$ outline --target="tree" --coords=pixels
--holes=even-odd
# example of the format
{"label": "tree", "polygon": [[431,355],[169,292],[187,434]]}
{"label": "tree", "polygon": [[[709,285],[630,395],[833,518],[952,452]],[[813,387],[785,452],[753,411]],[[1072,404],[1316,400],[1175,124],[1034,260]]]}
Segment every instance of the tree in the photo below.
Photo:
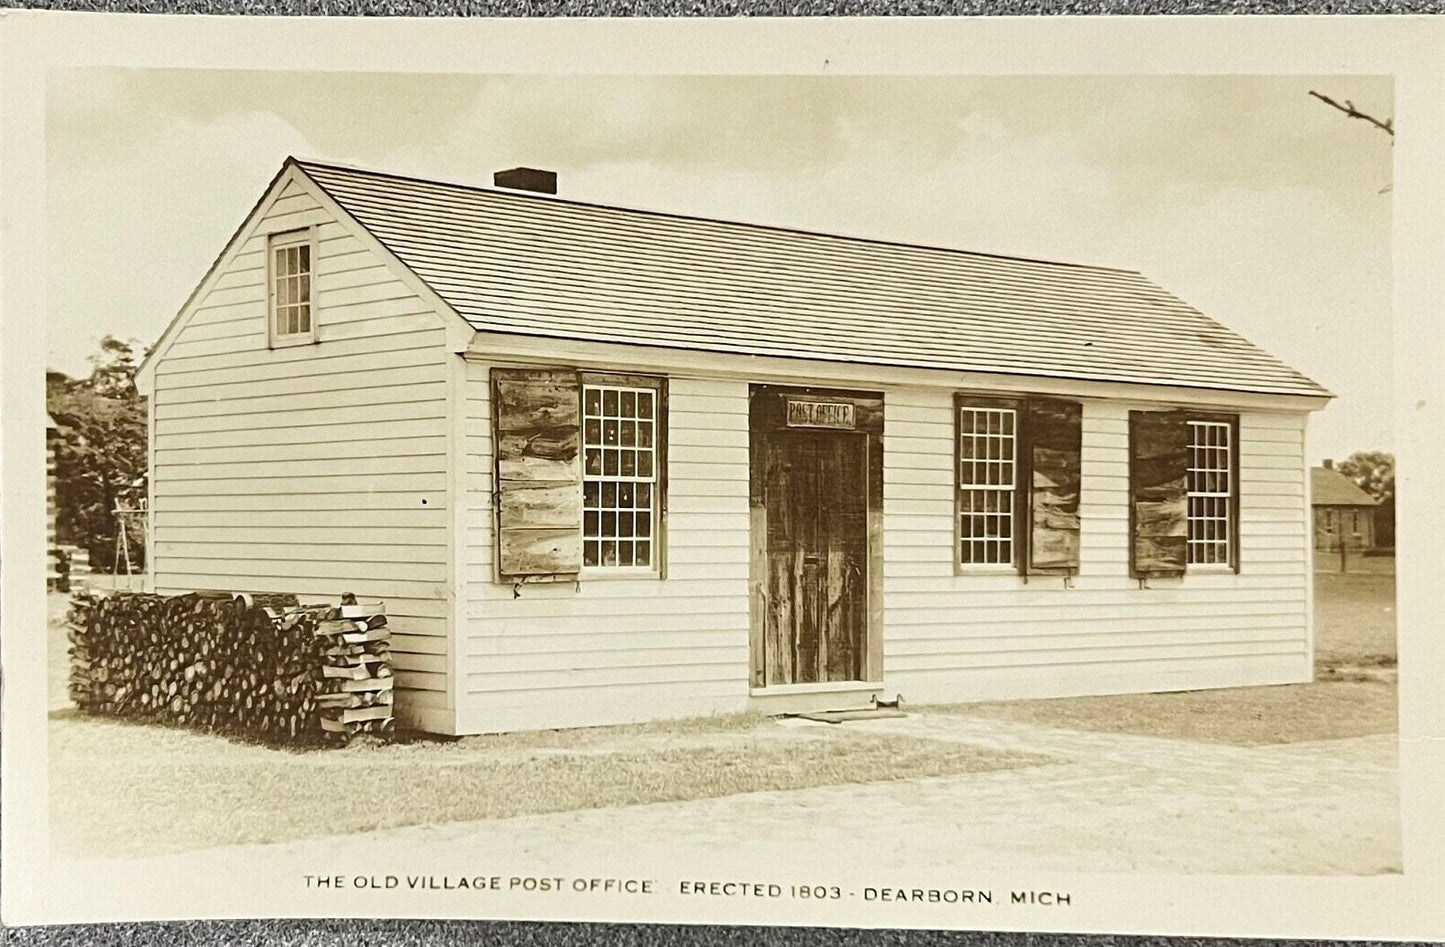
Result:
{"label": "tree", "polygon": [[[133,505],[147,493],[147,405],[133,385],[138,362],[135,344],[105,336],[98,352],[90,357],[91,371],[87,378],[75,379],[55,370],[47,373],[47,409],[59,428],[52,436],[55,454],[56,526],[59,541],[87,548],[93,565],[108,572],[114,568],[117,525],[115,505]],[[144,560],[144,531],[134,528],[127,533],[134,564]]]}
{"label": "tree", "polygon": [[[1357,109],[1353,102],[1347,99],[1342,103],[1326,95],[1311,89],[1308,94],[1329,106],[1343,113],[1349,118],[1361,120],[1366,122],[1390,136],[1392,147],[1395,134],[1393,118],[1387,117],[1381,120],[1370,114]],[[1388,183],[1378,191],[1382,194],[1392,191],[1392,183]]]}
{"label": "tree", "polygon": [[1374,498],[1381,501],[1394,496],[1395,486],[1394,456],[1390,453],[1381,451],[1363,451],[1354,453],[1338,465],[1338,470]]}
{"label": "tree", "polygon": [[115,399],[138,397],[133,383],[139,366],[132,342],[126,342],[107,335],[100,341],[100,351],[87,359],[92,364],[92,372],[89,380],[90,386],[96,393],[104,397]]}
{"label": "tree", "polygon": [[1357,109],[1352,101],[1346,99],[1343,104],[1328,96],[1310,89],[1309,95],[1342,112],[1348,117],[1364,121],[1383,131],[1393,138],[1395,134],[1393,119],[1388,117],[1382,120]]}
{"label": "tree", "polygon": [[1338,466],[1339,471],[1354,482],[1369,495],[1380,501],[1375,514],[1375,542],[1377,546],[1392,548],[1395,542],[1395,464],[1393,454],[1382,451],[1354,452]]}

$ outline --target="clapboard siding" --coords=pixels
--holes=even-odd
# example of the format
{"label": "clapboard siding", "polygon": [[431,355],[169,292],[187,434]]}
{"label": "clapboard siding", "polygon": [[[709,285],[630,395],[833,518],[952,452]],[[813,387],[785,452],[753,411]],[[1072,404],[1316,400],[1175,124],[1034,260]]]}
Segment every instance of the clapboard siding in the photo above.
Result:
{"label": "clapboard siding", "polygon": [[[176,435],[171,439],[175,446],[169,446],[155,458],[157,465],[182,467],[209,462],[242,465],[252,463],[273,463],[279,460],[294,461],[315,458],[316,440],[309,438],[292,443],[228,443],[229,438],[220,436],[203,445],[188,439],[186,435]],[[342,440],[330,440],[325,451],[332,460],[353,461],[384,457],[405,457],[434,454],[445,446],[445,435],[438,433],[408,434],[399,432],[389,436],[377,436],[372,433]]]}
{"label": "clapboard siding", "polygon": [[371,384],[367,376],[358,376],[356,386],[341,387],[334,390],[282,392],[273,394],[248,392],[242,388],[226,393],[216,393],[206,399],[172,404],[160,399],[155,407],[157,422],[196,417],[220,417],[228,415],[291,414],[318,409],[356,407],[399,403],[409,400],[423,400],[441,390],[440,378],[427,378],[426,373],[418,372],[418,377],[396,384]]}
{"label": "clapboard siding", "polygon": [[[426,398],[404,402],[315,409],[301,412],[276,412],[270,415],[254,412],[208,417],[192,417],[177,419],[155,419],[158,436],[178,433],[199,433],[218,431],[262,431],[278,428],[315,426],[338,427],[348,424],[368,423],[374,432],[379,425],[399,420],[441,419],[438,414],[445,414],[445,399],[441,397],[432,398],[429,390]],[[324,436],[318,443],[325,443]],[[334,436],[345,436],[343,432]]]}
{"label": "clapboard siding", "polygon": [[[230,256],[156,365],[153,398],[153,566],[157,590],[175,592],[196,588],[262,590],[333,599],[345,590],[385,600],[393,627],[400,718],[417,719],[416,708],[447,708],[450,550],[448,356],[440,314],[295,181],[286,184],[249,238]],[[314,295],[318,344],[270,350],[266,338],[265,234],[309,225],[316,228]]]}
{"label": "clapboard siding", "polygon": [[434,353],[420,353],[427,360],[398,358],[387,366],[337,366],[326,372],[288,372],[278,377],[267,378],[259,373],[244,380],[195,384],[183,386],[174,382],[156,393],[155,404],[170,406],[204,404],[241,397],[257,399],[267,396],[294,400],[301,395],[332,395],[342,392],[435,382],[441,379],[443,366],[435,362]]}
{"label": "clapboard siding", "polygon": [[156,376],[187,376],[187,380],[177,381],[180,385],[213,383],[215,370],[242,367],[255,371],[257,378],[306,376],[312,373],[364,371],[376,366],[398,364],[411,353],[413,358],[429,363],[436,348],[444,343],[444,331],[438,327],[423,332],[409,333],[404,337],[389,339],[386,347],[378,348],[373,340],[339,340],[330,345],[280,349],[273,352],[265,364],[256,364],[254,356],[248,352],[226,350],[187,356],[170,349],[155,367]]}
{"label": "clapboard siding", "polygon": [[[430,544],[432,527],[376,524],[364,526],[353,525],[351,513],[302,526],[293,525],[294,517],[275,513],[247,517],[246,526],[234,526],[234,517],[224,514],[167,511],[156,518],[165,527],[171,541],[209,543],[217,545],[250,543],[285,547],[290,544],[306,543],[354,546],[369,544],[375,547],[399,546],[403,549],[435,554]],[[258,520],[268,521],[273,525],[257,525]]]}
{"label": "clapboard siding", "polygon": [[[285,514],[287,522],[294,522],[296,510],[312,514],[317,522],[348,523],[355,525],[368,525],[375,522],[383,526],[388,522],[376,511],[384,511],[398,515],[413,514],[423,519],[438,509],[434,505],[418,506],[415,493],[406,491],[372,491],[363,496],[323,494],[273,494],[264,498],[252,496],[179,496],[173,498],[156,511],[157,519],[169,510],[189,512],[213,512],[220,517],[238,509],[253,514]],[[365,511],[364,522],[355,519],[357,510]],[[245,518],[248,523],[256,520],[253,516]]]}
{"label": "clapboard siding", "polygon": [[667,579],[583,577],[580,582],[523,584],[515,595],[512,584],[496,582],[492,504],[492,452],[489,368],[482,361],[468,361],[465,388],[465,504],[460,532],[465,544],[464,630],[460,671],[465,685],[458,720],[468,732],[624,722],[740,710],[746,706],[748,653],[748,438],[747,385],[741,382],[674,378],[669,381]]}
{"label": "clapboard siding", "polygon": [[[1304,679],[1309,674],[1303,473],[1303,414],[1245,414],[1241,419],[1241,574],[1196,572],[1142,588],[1128,573],[1128,410],[1139,405],[1088,400],[1083,415],[1080,575],[1020,579],[1009,571],[955,575],[952,391],[875,386],[885,390],[884,689],[918,702],[1256,684]],[[736,710],[748,706],[748,491],[747,386],[744,382],[673,377],[670,383],[668,554],[666,580],[583,580],[514,587],[494,581],[490,410],[487,365],[472,360],[465,385],[465,504],[457,530],[464,544],[463,637],[456,673],[466,682],[457,721],[465,732],[623,722]]]}
{"label": "clapboard siding", "polygon": [[[1146,589],[1128,575],[1128,410],[1138,405],[1091,401],[1083,405],[1080,573],[1067,584],[1062,578],[1032,577],[1027,583],[1011,572],[955,574],[952,418],[951,394],[940,390],[890,389],[885,400],[885,672],[888,683],[914,702],[1215,685],[1232,681],[1219,671],[1224,664],[1238,668],[1238,684],[1303,679],[1309,675],[1302,415],[1257,413],[1241,416],[1241,573],[1192,573],[1179,580],[1153,579]],[[1118,666],[1100,674],[1100,665],[1118,661]]]}
{"label": "clapboard siding", "polygon": [[445,438],[445,425],[441,418],[394,419],[378,432],[372,421],[354,421],[321,425],[304,425],[236,430],[171,431],[167,441],[167,451],[178,452],[193,448],[222,449],[241,451],[253,446],[311,450],[318,441],[328,440],[333,456],[346,456],[339,452],[352,450],[363,451],[396,440],[405,441],[421,437]]}

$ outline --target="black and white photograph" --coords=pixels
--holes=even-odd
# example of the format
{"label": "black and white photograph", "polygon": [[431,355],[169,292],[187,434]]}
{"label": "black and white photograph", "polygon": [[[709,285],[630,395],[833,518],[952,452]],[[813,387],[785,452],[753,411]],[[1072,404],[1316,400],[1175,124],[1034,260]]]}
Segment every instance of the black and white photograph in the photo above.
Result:
{"label": "black and white photograph", "polygon": [[[80,872],[228,880],[233,865],[272,865],[244,883],[303,915],[399,913],[416,897],[432,916],[700,917],[854,925],[1070,929],[1104,885],[1169,875],[1174,894],[1258,875],[1301,884],[1396,884],[1406,875],[1396,574],[1396,146],[1411,130],[1387,71],[1116,73],[572,72],[316,69],[76,64],[44,70],[42,244],[44,394],[44,517],[45,622],[4,632],[44,641],[44,857]],[[216,889],[196,916],[229,916]]]}

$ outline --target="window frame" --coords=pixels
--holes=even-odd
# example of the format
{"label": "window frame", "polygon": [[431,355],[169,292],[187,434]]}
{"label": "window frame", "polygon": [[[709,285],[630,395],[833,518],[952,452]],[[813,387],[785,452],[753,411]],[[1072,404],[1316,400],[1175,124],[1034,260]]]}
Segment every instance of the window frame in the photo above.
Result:
{"label": "window frame", "polygon": [[[1029,455],[1025,418],[1026,399],[1001,397],[996,394],[980,395],[964,391],[954,394],[952,423],[953,453],[952,483],[954,500],[952,561],[956,575],[1021,574],[1025,553],[1024,533],[1027,529],[1030,503],[1030,485],[1027,459]],[[979,410],[1010,410],[1014,416],[1014,452],[1010,547],[1010,556],[1007,561],[994,563],[964,562],[962,553],[964,504],[964,485],[962,479],[962,413],[964,409]],[[966,489],[978,489],[973,484]]]}
{"label": "window frame", "polygon": [[[613,580],[658,580],[667,578],[667,488],[669,412],[667,379],[663,376],[591,371],[578,373],[579,423],[578,445],[581,474],[579,502],[582,516],[579,526],[584,546],[580,577]],[[586,468],[587,434],[587,389],[599,387],[644,390],[653,392],[653,453],[651,559],[649,566],[586,564],[586,494],[588,481],[609,482],[609,474],[590,478]],[[632,480],[636,483],[648,482],[643,480]],[[623,482],[616,478],[610,482]]]}
{"label": "window frame", "polygon": [[1239,416],[1235,414],[1190,411],[1185,413],[1184,420],[1191,433],[1189,444],[1191,452],[1190,471],[1185,476],[1192,480],[1194,440],[1193,433],[1198,425],[1221,425],[1227,430],[1229,441],[1226,455],[1229,466],[1228,475],[1228,494],[1225,505],[1228,533],[1225,549],[1227,558],[1226,562],[1194,562],[1191,558],[1195,544],[1190,537],[1190,528],[1195,519],[1190,513],[1192,499],[1199,495],[1190,490],[1186,480],[1186,555],[1185,572],[1199,574],[1223,573],[1238,574],[1240,570],[1240,459]]}
{"label": "window frame", "polygon": [[[267,234],[265,256],[268,346],[273,349],[315,343],[317,339],[317,293],[316,278],[318,257],[315,226]],[[278,307],[275,256],[276,250],[307,246],[309,268],[306,273],[309,279],[308,301],[309,307],[309,324],[306,332],[279,333],[277,323]]]}

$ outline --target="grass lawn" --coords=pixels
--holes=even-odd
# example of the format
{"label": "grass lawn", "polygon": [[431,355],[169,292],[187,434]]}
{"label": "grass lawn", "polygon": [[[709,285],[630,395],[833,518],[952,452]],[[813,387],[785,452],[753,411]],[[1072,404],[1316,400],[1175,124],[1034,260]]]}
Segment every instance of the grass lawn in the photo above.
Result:
{"label": "grass lawn", "polygon": [[1375,681],[1326,681],[1307,684],[1166,693],[981,703],[928,708],[935,711],[1023,722],[1058,728],[1150,736],[1245,746],[1269,745],[1393,733],[1396,729],[1396,687],[1391,683]]}
{"label": "grass lawn", "polygon": [[[1316,571],[1314,575],[1316,614],[1316,666],[1322,672],[1341,667],[1395,666],[1397,660],[1394,559],[1389,557],[1365,558],[1350,559],[1348,573]],[[1322,566],[1329,564],[1328,554],[1322,554],[1318,564]]]}
{"label": "grass lawn", "polygon": [[70,707],[66,689],[65,596],[53,593],[49,602],[49,699],[51,703],[51,835],[58,849],[91,854],[157,853],[239,843],[259,843],[403,826],[714,797],[747,792],[985,772],[1049,762],[1048,758],[830,727],[787,727],[757,715],[448,740],[411,739],[391,745],[287,752],[179,729],[84,716]]}
{"label": "grass lawn", "polygon": [[[1349,560],[1349,572],[1315,572],[1316,682],[1307,684],[1184,692],[966,704],[928,709],[947,713],[1004,719],[1062,728],[1252,746],[1334,739],[1397,732],[1397,690],[1393,679],[1362,679],[1361,670],[1393,668],[1396,662],[1394,559],[1361,557]],[[1320,566],[1336,564],[1322,557]]]}
{"label": "grass lawn", "polygon": [[738,793],[985,772],[1051,762],[1045,757],[830,727],[787,727],[762,717],[731,717],[664,727],[655,725],[431,741],[304,752],[279,751],[186,731],[94,718],[60,710],[51,721],[51,809],[53,842],[59,849],[78,854],[150,854],[231,844],[269,842],[386,828],[724,796]]}
{"label": "grass lawn", "polygon": [[[197,733],[79,715],[66,707],[65,596],[52,595],[50,604],[51,796],[53,840],[64,851],[94,854],[140,854],[285,840],[395,827],[725,796],[738,793],[976,773],[1052,762],[1046,757],[835,727],[789,727],[755,716],[436,741],[418,738],[385,747],[359,745],[340,750],[284,752]],[[1356,560],[1360,571],[1316,574],[1317,662],[1322,675],[1338,672],[1336,678],[1303,685],[927,707],[927,711],[998,718],[1050,726],[1251,746],[1391,733],[1397,728],[1394,680],[1357,680],[1359,669],[1393,668],[1395,660],[1393,560]]]}
{"label": "grass lawn", "polygon": [[724,796],[739,793],[984,772],[1047,763],[1049,758],[826,726],[788,727],[760,715],[724,716],[687,721],[441,740],[413,737],[389,746],[357,744],[347,748],[288,752],[183,730],[82,715],[70,707],[66,687],[65,595],[53,595],[49,603],[50,788],[52,837],[58,849],[80,854],[150,854],[232,844],[269,842],[386,828]]}

